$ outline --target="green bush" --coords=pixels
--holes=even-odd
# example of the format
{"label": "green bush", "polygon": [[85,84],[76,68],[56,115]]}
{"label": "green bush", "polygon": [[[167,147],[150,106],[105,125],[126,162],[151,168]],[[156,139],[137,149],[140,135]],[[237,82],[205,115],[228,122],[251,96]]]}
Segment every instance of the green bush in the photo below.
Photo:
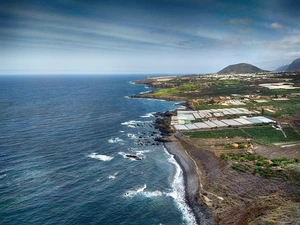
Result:
{"label": "green bush", "polygon": [[233,169],[243,172],[249,171],[250,169],[251,168],[247,165],[241,164],[233,164],[232,167]]}

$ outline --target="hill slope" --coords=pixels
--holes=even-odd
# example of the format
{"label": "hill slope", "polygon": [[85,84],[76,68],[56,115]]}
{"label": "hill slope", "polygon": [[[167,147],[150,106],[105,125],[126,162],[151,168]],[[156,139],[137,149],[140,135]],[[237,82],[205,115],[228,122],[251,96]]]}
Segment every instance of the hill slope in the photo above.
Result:
{"label": "hill slope", "polygon": [[266,70],[263,70],[250,64],[244,63],[240,63],[238,64],[230,65],[219,71],[218,74],[237,74],[250,73],[254,73],[263,72]]}
{"label": "hill slope", "polygon": [[299,58],[295,60],[289,65],[289,67],[285,70],[287,71],[291,71],[300,70],[300,58]]}
{"label": "hill slope", "polygon": [[275,70],[276,72],[280,72],[288,70],[286,69],[291,65],[289,64],[287,65],[285,65],[280,67]]}

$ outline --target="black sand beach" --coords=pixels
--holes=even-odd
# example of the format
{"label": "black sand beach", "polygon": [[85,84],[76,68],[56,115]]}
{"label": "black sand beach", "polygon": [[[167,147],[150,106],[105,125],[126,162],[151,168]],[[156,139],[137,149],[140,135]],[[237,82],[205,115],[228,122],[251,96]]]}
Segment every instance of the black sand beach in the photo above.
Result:
{"label": "black sand beach", "polygon": [[173,142],[168,142],[164,143],[165,146],[169,153],[173,155],[175,159],[181,167],[183,171],[184,180],[186,193],[185,193],[188,204],[192,210],[196,218],[197,223],[203,225],[209,225],[213,224],[212,219],[208,211],[205,206],[201,202],[198,197],[199,189],[199,180],[198,175],[196,171],[196,167],[194,162],[182,147],[179,142],[175,141],[171,141]]}

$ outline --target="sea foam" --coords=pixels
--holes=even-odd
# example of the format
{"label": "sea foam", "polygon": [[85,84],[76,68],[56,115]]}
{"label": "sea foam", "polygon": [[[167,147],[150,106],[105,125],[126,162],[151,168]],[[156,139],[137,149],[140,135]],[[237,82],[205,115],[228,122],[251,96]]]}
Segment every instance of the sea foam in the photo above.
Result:
{"label": "sea foam", "polygon": [[110,161],[115,157],[105,155],[101,155],[96,153],[92,153],[88,155],[88,157],[96,159],[103,161]]}
{"label": "sea foam", "polygon": [[110,143],[122,142],[123,140],[120,138],[112,138],[107,141]]}
{"label": "sea foam", "polygon": [[143,186],[134,190],[129,190],[125,192],[123,196],[125,197],[129,197],[142,196],[148,198],[156,197],[169,196],[169,193],[156,190],[157,191],[145,191],[147,187],[147,186],[145,183]]}
{"label": "sea foam", "polygon": [[118,173],[118,172],[114,173],[113,175],[109,175],[108,178],[111,179],[115,179]]}
{"label": "sea foam", "polygon": [[139,117],[145,118],[154,117],[154,112],[150,113],[148,113],[145,115]]}
{"label": "sea foam", "polygon": [[187,204],[185,198],[185,189],[183,177],[183,173],[180,166],[179,165],[174,158],[173,154],[172,156],[164,147],[164,150],[169,157],[168,161],[175,166],[176,169],[173,182],[172,183],[172,187],[173,191],[167,195],[173,197],[178,207],[183,214],[183,218],[186,222],[187,224],[192,225],[197,224],[195,217],[191,209]]}

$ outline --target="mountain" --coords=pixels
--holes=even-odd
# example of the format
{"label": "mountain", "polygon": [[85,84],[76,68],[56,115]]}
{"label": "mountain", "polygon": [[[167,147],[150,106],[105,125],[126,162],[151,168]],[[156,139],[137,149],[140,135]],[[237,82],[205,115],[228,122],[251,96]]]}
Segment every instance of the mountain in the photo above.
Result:
{"label": "mountain", "polygon": [[287,68],[291,65],[289,64],[287,65],[285,65],[280,67],[273,71],[279,72],[282,72],[287,70]]}
{"label": "mountain", "polygon": [[250,64],[244,63],[240,63],[238,64],[230,65],[219,71],[218,74],[237,74],[252,73],[265,72],[265,70],[263,70]]}
{"label": "mountain", "polygon": [[300,70],[300,58],[299,58],[295,60],[288,66],[289,67],[285,70],[287,71],[291,71]]}

